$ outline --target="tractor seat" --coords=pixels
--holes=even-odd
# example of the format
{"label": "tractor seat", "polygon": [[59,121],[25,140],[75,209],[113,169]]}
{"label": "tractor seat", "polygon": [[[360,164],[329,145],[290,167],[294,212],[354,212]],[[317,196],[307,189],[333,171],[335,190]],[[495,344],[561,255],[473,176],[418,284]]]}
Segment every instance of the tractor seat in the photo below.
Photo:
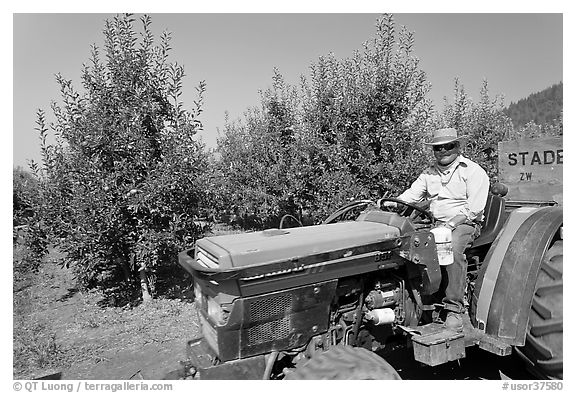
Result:
{"label": "tractor seat", "polygon": [[500,231],[506,219],[505,210],[505,201],[501,196],[490,193],[488,196],[486,206],[484,212],[484,221],[482,222],[481,233],[479,237],[472,243],[472,248],[478,247],[487,244],[492,243]]}

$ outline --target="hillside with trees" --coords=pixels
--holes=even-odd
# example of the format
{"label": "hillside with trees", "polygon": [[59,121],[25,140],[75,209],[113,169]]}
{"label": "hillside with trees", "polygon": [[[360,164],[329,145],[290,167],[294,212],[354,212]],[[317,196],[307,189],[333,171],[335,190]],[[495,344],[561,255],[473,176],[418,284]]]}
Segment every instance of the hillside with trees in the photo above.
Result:
{"label": "hillside with trees", "polygon": [[561,82],[538,92],[509,105],[505,110],[506,115],[510,117],[513,123],[515,128],[521,127],[531,122],[540,125],[551,123],[562,118],[563,108],[563,83]]}

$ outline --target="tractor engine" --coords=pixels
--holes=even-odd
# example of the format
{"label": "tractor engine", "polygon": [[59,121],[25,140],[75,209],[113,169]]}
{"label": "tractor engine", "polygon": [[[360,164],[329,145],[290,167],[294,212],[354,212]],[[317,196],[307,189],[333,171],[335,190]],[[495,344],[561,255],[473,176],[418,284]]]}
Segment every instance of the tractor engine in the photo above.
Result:
{"label": "tractor engine", "polygon": [[377,282],[375,288],[365,297],[365,305],[368,311],[364,317],[376,326],[388,324],[403,324],[406,318],[404,310],[405,306],[404,291],[404,282],[400,280],[395,282],[389,282],[385,283]]}
{"label": "tractor engine", "polygon": [[[350,345],[355,345],[373,348],[372,346],[383,347],[388,339],[399,333],[397,327],[402,326],[416,326],[421,316],[421,311],[407,288],[407,283],[392,271],[384,273],[374,280],[365,281],[364,277],[341,279],[336,293],[339,304],[334,307],[335,311],[332,313],[330,330],[332,331],[330,344],[335,345],[343,342]],[[358,337],[354,337],[354,330],[358,331]]]}

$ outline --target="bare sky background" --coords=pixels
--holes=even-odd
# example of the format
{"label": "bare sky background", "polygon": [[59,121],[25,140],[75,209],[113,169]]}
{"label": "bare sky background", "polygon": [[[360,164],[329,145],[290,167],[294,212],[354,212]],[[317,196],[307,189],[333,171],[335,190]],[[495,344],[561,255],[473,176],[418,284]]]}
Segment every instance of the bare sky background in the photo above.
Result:
{"label": "bare sky background", "polygon": [[[338,58],[348,57],[376,34],[374,24],[380,14],[350,13],[328,14],[150,14],[157,39],[164,29],[172,32],[172,60],[184,65],[186,73],[183,101],[191,109],[198,81],[205,80],[207,84],[204,111],[200,119],[205,124],[201,136],[208,147],[216,146],[217,130],[223,128],[225,111],[229,112],[231,119],[239,118],[248,107],[260,104],[258,90],[264,90],[271,84],[274,66],[278,68],[289,83],[297,83],[301,74],[307,75],[311,64],[321,56],[333,51]],[[517,101],[563,80],[563,15],[559,13],[508,14],[500,13],[434,14],[394,13],[397,28],[403,25],[415,33],[415,53],[432,86],[430,97],[441,109],[444,97],[452,98],[455,78],[459,78],[471,96],[477,100],[482,80],[487,79],[491,96],[504,95],[506,104]],[[50,101],[59,99],[59,92],[54,75],[59,72],[79,89],[82,64],[89,61],[91,43],[103,47],[104,20],[113,18],[114,14],[13,14],[13,165],[27,167],[27,159],[40,159],[38,136],[34,129],[37,109],[42,109],[51,114]]]}

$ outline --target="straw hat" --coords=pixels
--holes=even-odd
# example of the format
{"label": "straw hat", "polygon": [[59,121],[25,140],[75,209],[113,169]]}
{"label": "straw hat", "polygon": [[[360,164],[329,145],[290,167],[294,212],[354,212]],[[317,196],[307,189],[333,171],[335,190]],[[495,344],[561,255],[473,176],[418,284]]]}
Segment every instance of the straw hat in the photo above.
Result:
{"label": "straw hat", "polygon": [[423,142],[427,145],[441,145],[460,140],[469,137],[466,135],[458,136],[456,128],[444,128],[442,129],[438,129],[433,132],[433,137],[431,142]]}

